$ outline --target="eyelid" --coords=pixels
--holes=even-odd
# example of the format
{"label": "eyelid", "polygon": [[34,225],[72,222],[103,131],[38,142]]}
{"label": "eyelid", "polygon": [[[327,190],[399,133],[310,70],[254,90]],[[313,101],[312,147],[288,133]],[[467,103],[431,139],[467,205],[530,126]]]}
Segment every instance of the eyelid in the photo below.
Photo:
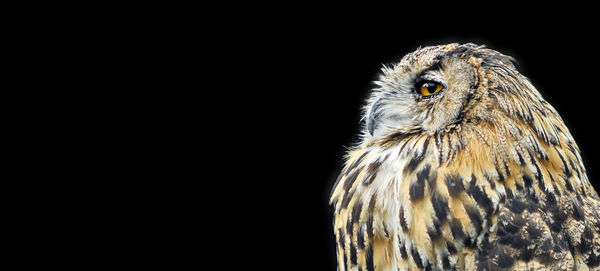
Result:
{"label": "eyelid", "polygon": [[444,89],[447,88],[446,84],[442,82],[436,78],[429,79],[425,78],[420,78],[420,79],[416,81],[414,85],[417,86],[419,86],[423,84],[428,82],[437,84],[441,85]]}
{"label": "eyelid", "polygon": [[428,73],[426,73],[421,75],[416,78],[416,83],[420,83],[426,81],[431,81],[445,86],[445,84],[441,82],[442,80],[432,74]]}

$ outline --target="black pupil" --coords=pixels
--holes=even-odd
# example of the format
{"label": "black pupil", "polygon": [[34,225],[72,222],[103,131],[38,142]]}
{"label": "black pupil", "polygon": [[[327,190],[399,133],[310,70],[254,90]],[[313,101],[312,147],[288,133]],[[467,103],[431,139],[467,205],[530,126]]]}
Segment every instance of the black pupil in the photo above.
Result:
{"label": "black pupil", "polygon": [[425,82],[424,87],[426,87],[429,92],[429,93],[433,93],[435,92],[437,88],[437,84],[431,83],[426,83]]}

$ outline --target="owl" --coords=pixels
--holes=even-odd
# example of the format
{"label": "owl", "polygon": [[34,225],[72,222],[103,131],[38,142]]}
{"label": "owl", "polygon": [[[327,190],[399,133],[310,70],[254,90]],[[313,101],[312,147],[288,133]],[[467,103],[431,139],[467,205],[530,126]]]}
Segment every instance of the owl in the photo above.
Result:
{"label": "owl", "polygon": [[600,270],[600,198],[588,180],[579,149],[557,111],[545,100],[528,79],[517,71],[510,57],[488,48],[472,44],[449,44],[421,48],[405,56],[395,65],[385,66],[363,110],[364,124],[359,143],[348,151],[343,168],[332,190],[330,202],[333,208],[338,270]]}

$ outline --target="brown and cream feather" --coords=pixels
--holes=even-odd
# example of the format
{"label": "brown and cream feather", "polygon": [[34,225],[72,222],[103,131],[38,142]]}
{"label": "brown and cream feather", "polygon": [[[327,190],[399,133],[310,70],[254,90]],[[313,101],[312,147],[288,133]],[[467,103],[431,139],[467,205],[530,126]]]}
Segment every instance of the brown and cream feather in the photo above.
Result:
{"label": "brown and cream feather", "polygon": [[[600,200],[589,181],[577,146],[560,116],[523,75],[517,72],[509,57],[490,49],[472,44],[449,44],[422,48],[406,56],[396,66],[383,68],[383,73],[365,107],[365,125],[361,142],[348,152],[345,165],[332,191],[331,202],[333,208],[338,270],[600,270]],[[423,81],[442,85],[444,89],[432,95],[423,95],[416,90]]]}

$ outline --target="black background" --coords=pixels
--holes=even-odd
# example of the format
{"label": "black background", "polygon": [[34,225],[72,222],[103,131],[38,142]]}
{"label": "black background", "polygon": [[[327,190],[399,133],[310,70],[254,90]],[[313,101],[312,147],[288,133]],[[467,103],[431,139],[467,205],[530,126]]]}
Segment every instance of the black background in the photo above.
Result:
{"label": "black background", "polygon": [[328,197],[332,186],[343,163],[343,156],[347,148],[357,142],[360,129],[360,110],[383,64],[396,63],[404,55],[421,46],[443,44],[452,42],[484,44],[491,48],[515,58],[517,69],[531,80],[547,101],[554,106],[563,118],[580,148],[589,178],[598,190],[595,152],[599,146],[594,129],[596,125],[596,93],[599,88],[597,71],[598,53],[589,37],[572,30],[587,26],[564,28],[559,24],[537,23],[515,26],[504,25],[493,28],[475,28],[450,22],[432,27],[409,27],[400,19],[394,27],[383,27],[375,23],[343,23],[321,17],[315,18],[309,16],[297,22],[279,25],[275,22],[248,26],[240,32],[248,34],[236,38],[234,43],[245,45],[238,46],[233,54],[237,74],[244,83],[234,85],[242,113],[238,117],[245,120],[233,135],[250,166],[242,187],[247,193],[242,207],[249,215],[242,224],[254,238],[249,241],[248,249],[251,254],[254,247],[262,245],[268,249],[258,251],[260,264],[264,260],[276,268],[284,266],[308,270],[335,270],[335,253],[331,210],[328,205]]}

